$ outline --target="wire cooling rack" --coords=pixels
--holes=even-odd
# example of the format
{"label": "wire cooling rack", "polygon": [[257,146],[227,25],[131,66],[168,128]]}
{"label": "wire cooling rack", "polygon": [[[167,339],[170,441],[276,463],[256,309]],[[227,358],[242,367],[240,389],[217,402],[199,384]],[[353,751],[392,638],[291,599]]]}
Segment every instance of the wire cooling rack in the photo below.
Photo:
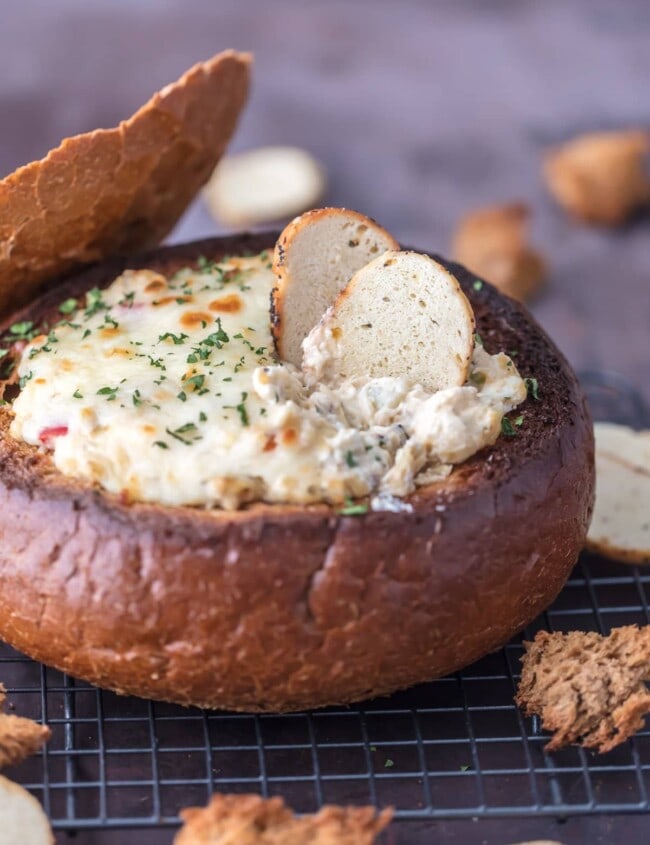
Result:
{"label": "wire cooling rack", "polygon": [[[280,794],[299,812],[309,812],[328,802],[395,805],[397,819],[542,816],[565,817],[590,813],[644,812],[650,810],[650,730],[643,730],[631,741],[603,756],[576,747],[545,755],[546,739],[536,719],[525,719],[513,703],[523,649],[520,641],[540,630],[595,630],[606,633],[615,625],[650,623],[650,569],[612,564],[585,553],[555,604],[516,640],[459,673],[365,705],[288,715],[243,715],[195,710],[112,695],[48,669],[0,645],[0,678],[10,691],[9,700],[16,713],[47,721],[53,736],[43,753],[12,769],[9,776],[27,786],[42,802],[56,829],[72,829],[176,825],[180,807],[204,803],[213,791]],[[583,376],[595,416],[638,424],[648,419],[639,397],[617,375],[598,373]]]}

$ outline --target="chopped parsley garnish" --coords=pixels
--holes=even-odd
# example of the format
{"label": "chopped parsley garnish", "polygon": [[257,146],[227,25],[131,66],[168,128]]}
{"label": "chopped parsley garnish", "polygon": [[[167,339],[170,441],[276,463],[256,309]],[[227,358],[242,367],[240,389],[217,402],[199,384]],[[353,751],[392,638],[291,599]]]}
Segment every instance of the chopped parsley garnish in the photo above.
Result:
{"label": "chopped parsley garnish", "polygon": [[238,363],[236,364],[234,368],[234,372],[237,373],[245,366],[245,356],[241,356]]}
{"label": "chopped parsley garnish", "polygon": [[101,310],[105,310],[107,306],[104,302],[102,296],[102,291],[98,288],[95,287],[88,291],[86,295],[86,302],[85,315],[88,317],[92,316]]}
{"label": "chopped parsley garnish", "polygon": [[60,313],[66,315],[72,313],[77,307],[78,302],[76,298],[71,297],[67,299],[60,305],[58,309]]}
{"label": "chopped parsley garnish", "polygon": [[78,388],[77,388],[73,394],[73,398],[79,399],[83,399],[83,396]]}
{"label": "chopped parsley garnish", "polygon": [[9,331],[12,336],[12,340],[16,341],[19,340],[29,340],[33,338],[36,333],[33,322],[29,321],[21,321],[23,322],[18,322],[11,325]]}
{"label": "chopped parsley garnish", "polygon": [[132,402],[135,407],[141,406],[142,402],[140,391],[137,389],[133,392],[132,398]]}
{"label": "chopped parsley garnish", "polygon": [[356,460],[352,451],[348,450],[346,453],[345,458],[347,466],[351,468],[358,466],[358,462]]}
{"label": "chopped parsley garnish", "polygon": [[158,447],[162,449],[167,449],[170,447],[165,442],[161,441],[154,441],[153,445]]}
{"label": "chopped parsley garnish", "polygon": [[481,280],[477,279],[473,282],[473,289],[476,291],[480,291],[483,287],[483,283]]}
{"label": "chopped parsley garnish", "polygon": [[337,512],[341,515],[348,516],[355,516],[367,514],[369,508],[368,504],[357,504],[349,497],[345,497],[345,506]]}
{"label": "chopped parsley garnish", "polygon": [[124,295],[124,297],[120,300],[118,304],[125,307],[132,307],[135,295],[135,292],[129,292]]}
{"label": "chopped parsley garnish", "polygon": [[517,433],[511,422],[508,418],[504,416],[501,421],[501,430],[502,434],[508,437],[516,436]]}
{"label": "chopped parsley garnish", "polygon": [[249,419],[245,403],[248,395],[247,392],[242,392],[242,396],[241,401],[235,408],[239,415],[243,426],[249,426]]}
{"label": "chopped parsley garnish", "polygon": [[158,337],[159,342],[163,342],[168,339],[171,339],[174,345],[182,345],[189,336],[187,334],[181,333],[180,335],[176,335],[170,332],[166,332]]}
{"label": "chopped parsley garnish", "polygon": [[204,413],[206,412],[201,411],[199,415],[199,421],[202,422],[206,422],[207,420],[207,415]]}
{"label": "chopped parsley garnish", "polygon": [[536,378],[525,378],[524,380],[528,390],[529,395],[531,395],[534,400],[539,400],[538,389],[538,382]]}
{"label": "chopped parsley garnish", "polygon": [[481,346],[484,346],[483,340],[480,334],[475,332],[474,337],[475,343],[476,343]]}
{"label": "chopped parsley garnish", "polygon": [[116,395],[119,388],[117,387],[104,386],[97,391],[97,395],[102,395],[107,397],[107,401],[111,401],[116,399]]}
{"label": "chopped parsley garnish", "polygon": [[198,432],[197,426],[194,423],[190,422],[174,430],[167,428],[165,429],[167,434],[185,445],[191,445],[194,442],[203,438]]}
{"label": "chopped parsley garnish", "polygon": [[30,371],[30,372],[23,376],[19,378],[19,385],[20,389],[23,389],[28,381],[30,381],[33,377],[33,371]]}
{"label": "chopped parsley garnish", "polygon": [[84,339],[88,337],[91,333],[91,331],[90,329],[86,329],[83,334],[82,337],[82,339]]}
{"label": "chopped parsley garnish", "polygon": [[205,379],[205,375],[201,374],[197,374],[183,380],[185,385],[191,385],[195,390],[200,391],[204,387]]}
{"label": "chopped parsley garnish", "polygon": [[387,768],[391,768],[394,766],[394,762],[391,758],[387,758],[384,763],[384,767]]}
{"label": "chopped parsley garnish", "polygon": [[116,329],[119,327],[119,323],[107,313],[104,318],[104,322],[101,327],[103,328],[107,326],[111,326],[111,327]]}
{"label": "chopped parsley garnish", "polygon": [[166,370],[166,366],[165,366],[162,358],[155,359],[150,355],[146,355],[152,367],[160,368],[162,370]]}
{"label": "chopped parsley garnish", "polygon": [[519,427],[523,424],[524,420],[524,415],[520,415],[513,420],[514,424]]}
{"label": "chopped parsley garnish", "polygon": [[185,392],[184,391],[180,391],[177,395],[177,397],[180,401],[184,402],[187,400],[187,396]]}

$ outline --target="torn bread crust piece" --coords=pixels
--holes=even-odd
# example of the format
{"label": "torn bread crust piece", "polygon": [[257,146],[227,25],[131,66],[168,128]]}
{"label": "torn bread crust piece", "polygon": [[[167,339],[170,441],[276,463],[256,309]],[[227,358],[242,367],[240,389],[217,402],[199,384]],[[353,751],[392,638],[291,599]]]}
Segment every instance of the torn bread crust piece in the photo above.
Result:
{"label": "torn bread crust piece", "polygon": [[0,775],[0,828],[2,845],[54,845],[54,836],[48,819],[38,801],[26,790],[21,786]]}
{"label": "torn bread crust piece", "polygon": [[248,93],[251,56],[227,51],[191,68],[180,79],[153,96],[141,109],[114,129],[102,129],[66,139],[43,159],[27,165],[0,181],[0,314],[28,302],[41,283],[80,265],[158,244],[169,232],[204,182],[208,179],[232,135]]}
{"label": "torn bread crust piece", "polygon": [[614,560],[634,564],[645,564],[650,562],[650,431],[638,432],[624,426],[597,423],[595,427],[596,457],[596,499],[594,511],[586,542],[587,548]]}
{"label": "torn bread crust piece", "polygon": [[374,807],[351,807],[325,806],[317,814],[296,817],[279,796],[266,800],[257,795],[229,795],[215,794],[205,808],[192,807],[181,811],[181,816],[185,824],[174,839],[174,845],[372,845],[381,831],[389,825],[393,813],[390,808],[377,813]]}
{"label": "torn bread crust piece", "polygon": [[300,367],[302,363],[302,342],[357,271],[377,256],[389,250],[399,250],[399,245],[395,238],[372,219],[355,211],[339,208],[323,208],[309,211],[292,221],[283,231],[277,241],[274,253],[273,271],[278,281],[271,295],[271,313],[274,341],[280,358]]}
{"label": "torn bread crust piece", "polygon": [[568,633],[539,631],[533,642],[526,642],[520,683],[515,701],[529,715],[539,715],[543,728],[554,733],[545,750],[552,751],[570,744],[577,744],[605,753],[623,742],[644,726],[644,715],[650,712],[650,693],[645,682],[650,679],[650,626],[639,627],[633,625],[613,629],[608,637],[592,632],[573,631]]}
{"label": "torn bread crust piece", "polygon": [[529,241],[530,209],[524,203],[516,202],[477,209],[464,216],[459,223],[454,237],[453,248],[454,258],[479,276],[488,280],[504,293],[522,302],[528,300],[541,289],[546,273],[546,264],[540,253],[531,247]]}
{"label": "torn bread crust piece", "polygon": [[[50,728],[27,718],[0,712],[0,769],[19,763],[28,757],[38,752],[51,736]],[[0,683],[0,711],[4,706],[6,691],[4,686]]]}
{"label": "torn bread crust piece", "polygon": [[413,252],[389,251],[370,262],[357,272],[303,343],[303,367],[311,383],[332,382],[367,376],[371,378],[404,377],[432,392],[463,385],[467,378],[474,348],[475,321],[472,308],[455,277],[445,268],[429,256]]}
{"label": "torn bread crust piece", "polygon": [[544,160],[543,171],[548,189],[560,205],[572,216],[585,222],[610,226],[621,225],[636,211],[650,204],[650,172],[649,168],[650,132],[642,128],[618,131],[594,133],[579,136],[548,152]]}

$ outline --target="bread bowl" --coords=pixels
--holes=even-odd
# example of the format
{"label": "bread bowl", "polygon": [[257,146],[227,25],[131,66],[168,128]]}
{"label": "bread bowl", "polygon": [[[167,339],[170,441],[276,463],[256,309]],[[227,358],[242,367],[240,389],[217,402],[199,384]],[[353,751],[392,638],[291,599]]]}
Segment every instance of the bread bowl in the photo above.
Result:
{"label": "bread bowl", "polygon": [[[9,435],[11,410],[0,407],[0,637],[30,656],[97,685],[119,692],[187,704],[244,711],[289,711],[354,701],[383,694],[454,671],[504,643],[550,604],[563,585],[583,544],[593,502],[593,439],[589,416],[577,380],[559,351],[523,308],[460,267],[437,259],[452,269],[474,309],[478,331],[488,351],[515,351],[518,369],[539,387],[520,409],[526,424],[459,465],[445,478],[406,497],[410,510],[342,513],[337,505],[248,504],[236,511],[132,502],[56,471],[48,454]],[[4,320],[1,331],[18,322],[39,322],[68,299],[108,284],[126,268],[147,268],[167,274],[202,260],[273,249],[278,233],[208,240],[107,261],[54,284],[40,299]]]}

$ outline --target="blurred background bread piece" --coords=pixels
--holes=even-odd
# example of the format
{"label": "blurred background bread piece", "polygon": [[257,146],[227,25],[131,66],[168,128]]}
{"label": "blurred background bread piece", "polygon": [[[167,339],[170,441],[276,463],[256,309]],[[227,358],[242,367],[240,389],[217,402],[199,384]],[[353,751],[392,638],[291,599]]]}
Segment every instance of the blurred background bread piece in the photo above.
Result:
{"label": "blurred background bread piece", "polygon": [[452,245],[453,258],[479,276],[488,280],[504,293],[522,302],[530,299],[541,289],[546,272],[546,264],[540,253],[528,244],[530,210],[524,203],[514,202],[480,208],[466,214],[457,226]]}
{"label": "blurred background bread piece", "polygon": [[211,213],[218,222],[234,228],[251,226],[285,220],[317,205],[325,192],[326,180],[324,168],[310,153],[297,147],[285,146],[268,146],[225,157],[218,165],[204,191],[205,200]]}

